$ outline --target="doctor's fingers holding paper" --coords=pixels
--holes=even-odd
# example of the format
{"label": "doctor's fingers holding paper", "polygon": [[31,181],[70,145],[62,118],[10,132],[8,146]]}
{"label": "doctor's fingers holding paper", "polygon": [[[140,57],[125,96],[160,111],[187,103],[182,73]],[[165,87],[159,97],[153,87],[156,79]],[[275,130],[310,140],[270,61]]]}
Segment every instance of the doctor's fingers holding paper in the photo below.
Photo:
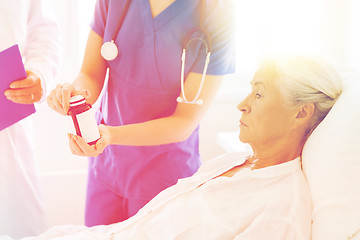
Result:
{"label": "doctor's fingers holding paper", "polygon": [[16,103],[25,104],[32,104],[41,100],[43,95],[43,89],[41,81],[39,77],[34,73],[30,71],[26,71],[27,75],[27,78],[15,81],[10,84],[9,89],[5,91],[5,95],[7,99]]}

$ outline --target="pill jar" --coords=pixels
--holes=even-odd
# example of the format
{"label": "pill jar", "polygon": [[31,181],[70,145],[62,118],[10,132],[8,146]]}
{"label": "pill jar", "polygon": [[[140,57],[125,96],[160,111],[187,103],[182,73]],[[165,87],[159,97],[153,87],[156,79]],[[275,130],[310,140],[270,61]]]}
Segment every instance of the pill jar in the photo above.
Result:
{"label": "pill jar", "polygon": [[82,137],[89,145],[94,145],[100,137],[99,131],[97,125],[94,112],[92,108],[91,104],[87,103],[85,99],[82,95],[76,95],[70,98],[70,107],[68,113],[72,118],[73,124],[77,135]]}

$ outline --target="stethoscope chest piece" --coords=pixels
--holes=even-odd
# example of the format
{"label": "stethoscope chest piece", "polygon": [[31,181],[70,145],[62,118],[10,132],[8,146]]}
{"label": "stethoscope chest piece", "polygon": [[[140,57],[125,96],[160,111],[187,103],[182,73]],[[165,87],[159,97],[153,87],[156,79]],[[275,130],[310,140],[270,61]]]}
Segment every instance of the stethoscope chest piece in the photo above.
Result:
{"label": "stethoscope chest piece", "polygon": [[104,59],[108,61],[114,60],[118,55],[118,49],[114,41],[109,41],[111,42],[106,42],[102,45],[101,50],[101,54]]}

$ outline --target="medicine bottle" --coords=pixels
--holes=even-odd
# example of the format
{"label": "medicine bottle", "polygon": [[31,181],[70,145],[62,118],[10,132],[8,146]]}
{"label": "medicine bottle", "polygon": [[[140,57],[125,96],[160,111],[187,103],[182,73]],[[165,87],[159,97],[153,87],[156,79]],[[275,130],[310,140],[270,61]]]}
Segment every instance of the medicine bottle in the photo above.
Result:
{"label": "medicine bottle", "polygon": [[99,131],[97,125],[95,118],[95,115],[91,106],[88,102],[87,104],[85,98],[81,95],[77,95],[70,98],[70,106],[68,114],[72,117],[73,122],[75,130],[77,135],[82,137],[89,145],[94,145],[100,137]]}

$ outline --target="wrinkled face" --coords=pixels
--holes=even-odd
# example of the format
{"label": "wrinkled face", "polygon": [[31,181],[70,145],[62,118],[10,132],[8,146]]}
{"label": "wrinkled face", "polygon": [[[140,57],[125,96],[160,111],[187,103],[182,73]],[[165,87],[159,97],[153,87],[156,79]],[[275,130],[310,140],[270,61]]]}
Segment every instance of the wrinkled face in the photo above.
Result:
{"label": "wrinkled face", "polygon": [[285,107],[284,100],[278,87],[273,80],[266,79],[266,73],[258,71],[254,76],[251,82],[252,87],[252,91],[238,106],[238,108],[242,113],[240,121],[240,135],[239,137],[242,142],[248,143],[253,147],[263,147],[270,146],[277,142],[277,141],[286,140],[292,130],[293,123],[296,116],[295,111]]}

